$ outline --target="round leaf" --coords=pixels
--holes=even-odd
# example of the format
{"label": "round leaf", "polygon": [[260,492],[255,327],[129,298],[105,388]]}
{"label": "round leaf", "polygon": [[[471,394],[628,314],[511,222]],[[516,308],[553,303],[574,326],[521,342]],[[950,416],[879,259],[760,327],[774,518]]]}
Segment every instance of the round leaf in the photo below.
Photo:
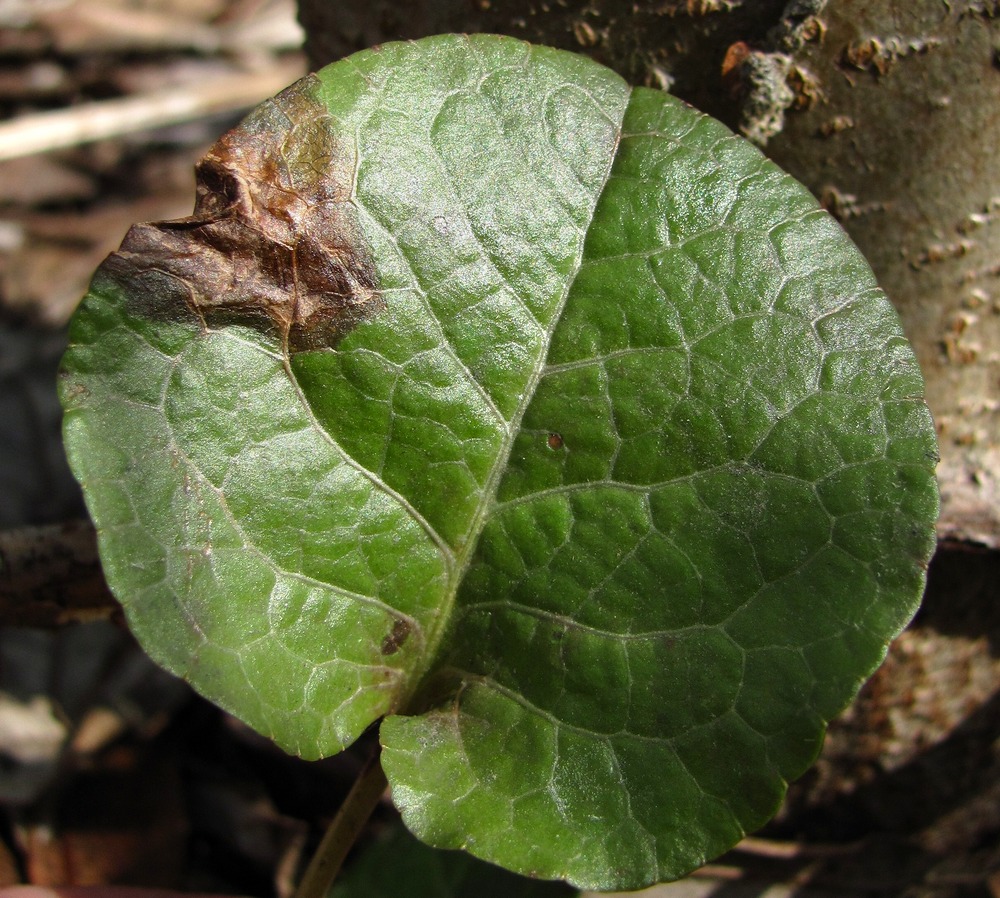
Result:
{"label": "round leaf", "polygon": [[421,838],[527,873],[596,888],[631,888],[683,875],[765,821],[818,750],[826,721],[848,702],[918,605],[936,517],[935,440],[918,369],[895,315],[856,249],[803,188],[718,123],[662,93],[629,86],[588,59],[497,37],[446,37],[366,51],[322,70],[258,109],[200,163],[198,204],[192,219],[137,227],[99,272],[73,326],[63,385],[68,449],[99,530],[106,573],[139,638],[155,658],[287,749],[313,758],[336,752],[382,716],[383,763],[406,823]]}

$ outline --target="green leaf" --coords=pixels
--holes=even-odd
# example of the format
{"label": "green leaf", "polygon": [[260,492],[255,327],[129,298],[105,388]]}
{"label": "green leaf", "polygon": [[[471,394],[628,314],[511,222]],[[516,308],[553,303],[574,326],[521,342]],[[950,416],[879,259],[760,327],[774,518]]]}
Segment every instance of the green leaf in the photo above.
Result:
{"label": "green leaf", "polygon": [[329,893],[329,898],[398,898],[402,895],[412,898],[572,898],[580,893],[562,883],[527,879],[480,861],[463,852],[435,850],[418,841],[400,825],[385,833],[362,853]]}
{"label": "green leaf", "polygon": [[258,109],[202,162],[195,218],[134,229],[97,275],[73,326],[63,385],[68,449],[98,527],[106,573],[138,637],[156,659],[287,749],[312,758],[336,752],[382,716],[383,764],[407,826],[430,844],[467,851],[513,870],[596,888],[631,888],[684,875],[765,821],[818,751],[826,721],[848,702],[919,604],[937,509],[934,433],[916,363],[894,313],[856,249],[802,187],[718,123],[660,92],[629,87],[611,72],[581,57],[492,36],[443,37],[369,50],[326,68]]}

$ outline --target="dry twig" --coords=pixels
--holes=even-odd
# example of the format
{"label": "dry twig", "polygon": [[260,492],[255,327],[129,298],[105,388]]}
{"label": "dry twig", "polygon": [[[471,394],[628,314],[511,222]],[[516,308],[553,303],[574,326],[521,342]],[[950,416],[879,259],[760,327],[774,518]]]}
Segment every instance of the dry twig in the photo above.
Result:
{"label": "dry twig", "polygon": [[85,104],[60,110],[28,114],[0,125],[0,161],[69,147],[187,121],[216,113],[247,108],[276,93],[302,74],[300,61],[278,62],[260,72],[225,74],[209,81],[172,87],[129,97]]}

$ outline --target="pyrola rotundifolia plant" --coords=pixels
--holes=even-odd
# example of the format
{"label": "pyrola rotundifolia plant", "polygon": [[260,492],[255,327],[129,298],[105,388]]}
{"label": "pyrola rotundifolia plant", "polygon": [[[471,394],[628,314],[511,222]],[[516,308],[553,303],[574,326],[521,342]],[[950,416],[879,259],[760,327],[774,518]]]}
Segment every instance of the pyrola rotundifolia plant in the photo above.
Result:
{"label": "pyrola rotundifolia plant", "polygon": [[296,83],[223,137],[200,163],[194,216],[135,227],[99,270],[74,321],[62,381],[67,449],[97,525],[106,577],[151,656],[287,750],[312,759],[341,751],[378,720],[381,756],[367,775],[369,805],[382,793],[382,770],[407,828],[429,845],[465,850],[514,871],[591,888],[633,888],[682,876],[765,822],[819,750],[826,722],[849,701],[917,607],[933,542],[936,445],[919,370],[894,313],[859,252],[804,188],[723,126],[660,91],[630,87],[613,72],[582,57],[495,36],[445,36],[362,51]]}

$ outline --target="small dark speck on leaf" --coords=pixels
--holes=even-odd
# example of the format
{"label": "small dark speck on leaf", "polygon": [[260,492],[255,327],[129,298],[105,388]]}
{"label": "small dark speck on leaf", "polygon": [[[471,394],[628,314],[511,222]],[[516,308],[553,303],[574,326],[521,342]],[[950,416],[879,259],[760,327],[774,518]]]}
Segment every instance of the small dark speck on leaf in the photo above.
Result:
{"label": "small dark speck on leaf", "polygon": [[394,623],[391,633],[386,636],[381,645],[380,651],[383,656],[395,654],[404,645],[410,634],[411,630],[411,626],[409,622],[401,618],[397,618]]}
{"label": "small dark speck on leaf", "polygon": [[[71,402],[89,398],[90,394],[90,390],[82,384],[74,383],[66,389],[66,400]],[[65,379],[65,374],[60,374],[61,379]]]}
{"label": "small dark speck on leaf", "polygon": [[549,448],[554,451],[562,448],[564,444],[563,437],[557,433],[550,433],[547,438],[547,444]]}

